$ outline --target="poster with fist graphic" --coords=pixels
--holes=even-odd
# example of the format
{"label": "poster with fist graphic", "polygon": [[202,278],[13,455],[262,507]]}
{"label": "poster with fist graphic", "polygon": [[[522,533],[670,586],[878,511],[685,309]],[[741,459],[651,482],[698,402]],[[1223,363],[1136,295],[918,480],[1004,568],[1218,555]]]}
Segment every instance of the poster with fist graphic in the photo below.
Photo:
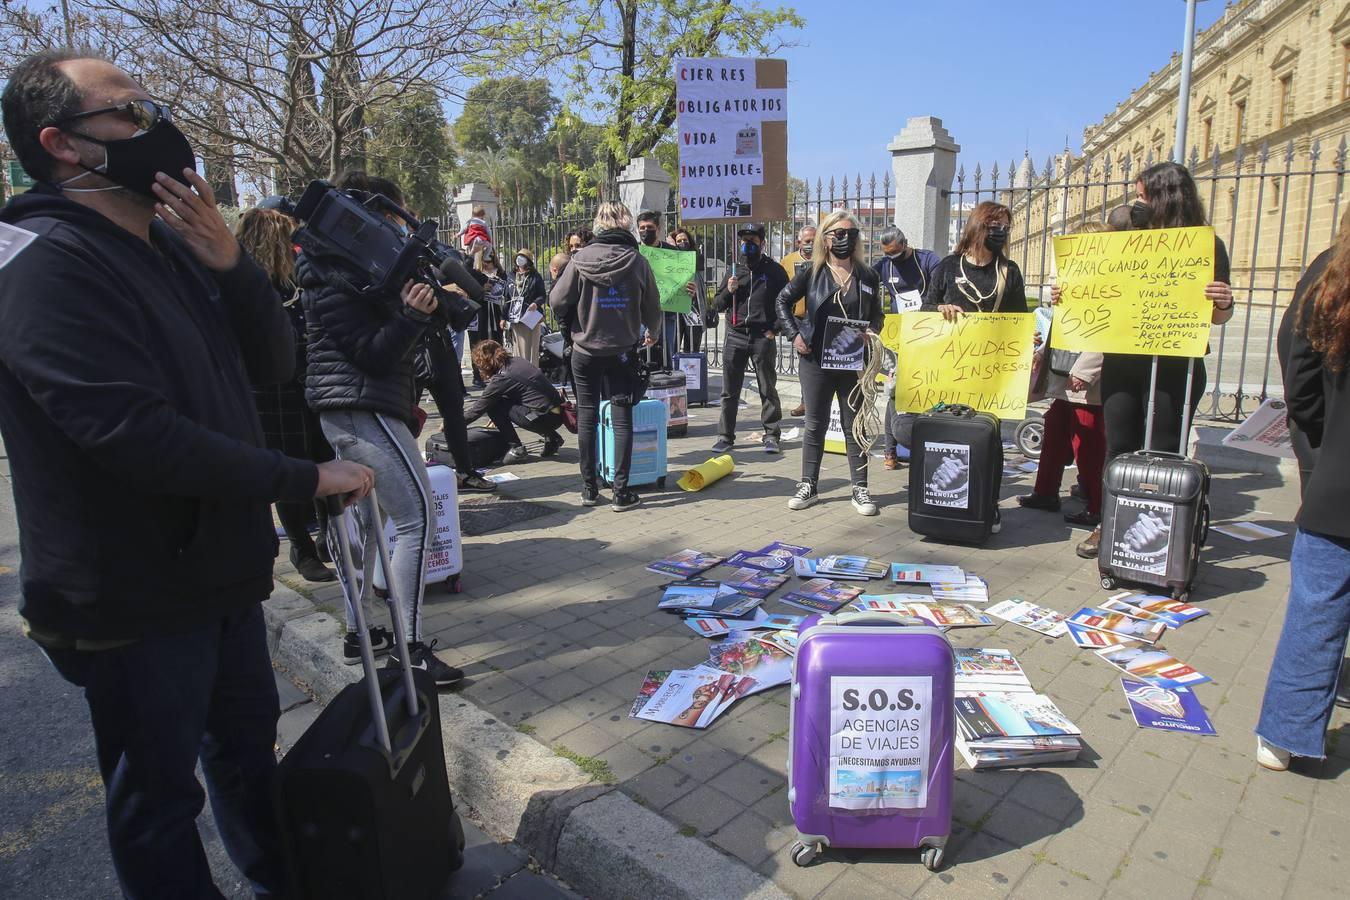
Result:
{"label": "poster with fist graphic", "polygon": [[962,509],[970,509],[970,467],[971,447],[965,444],[930,442],[923,445],[924,461],[924,503],[934,506]]}
{"label": "poster with fist graphic", "polygon": [[1110,563],[1112,567],[1157,575],[1166,575],[1168,568],[1174,505],[1166,501],[1120,497],[1117,501],[1114,536],[1111,547]]}

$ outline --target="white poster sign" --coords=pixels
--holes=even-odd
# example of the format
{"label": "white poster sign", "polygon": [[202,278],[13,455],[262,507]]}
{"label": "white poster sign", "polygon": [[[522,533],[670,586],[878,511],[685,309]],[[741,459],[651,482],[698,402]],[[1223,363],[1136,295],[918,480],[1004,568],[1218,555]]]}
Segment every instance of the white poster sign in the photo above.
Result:
{"label": "white poster sign", "polygon": [[838,676],[830,679],[829,808],[857,810],[917,809],[926,807],[929,769],[932,677],[872,677]]}
{"label": "white poster sign", "polygon": [[1271,398],[1265,401],[1238,427],[1229,433],[1222,441],[1223,445],[1258,454],[1284,458],[1295,458],[1287,418],[1287,406],[1283,400]]}

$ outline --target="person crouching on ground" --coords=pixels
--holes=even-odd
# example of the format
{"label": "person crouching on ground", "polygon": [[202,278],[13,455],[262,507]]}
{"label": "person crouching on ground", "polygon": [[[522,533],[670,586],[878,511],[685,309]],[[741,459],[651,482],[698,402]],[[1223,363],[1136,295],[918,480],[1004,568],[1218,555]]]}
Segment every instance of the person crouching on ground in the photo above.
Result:
{"label": "person crouching on ground", "polygon": [[636,508],[642,501],[628,486],[633,444],[632,412],[638,388],[633,355],[639,342],[650,347],[663,322],[657,285],[649,263],[638,252],[631,213],[622,203],[608,201],[601,204],[594,221],[595,240],[575,253],[550,294],[550,305],[558,322],[566,323],[572,334],[571,362],[576,394],[583,506],[592,507],[599,504],[596,434],[599,406],[603,396],[610,398],[617,456],[611,508],[616,512]]}
{"label": "person crouching on ground", "polygon": [[515,428],[519,427],[543,436],[544,444],[541,455],[546,458],[555,455],[565,441],[557,429],[562,425],[562,396],[540,369],[523,359],[513,356],[495,341],[483,341],[473,351],[473,365],[486,376],[486,384],[481,395],[467,403],[465,414],[466,421],[471,422],[486,414],[510,445],[503,461],[508,464],[524,461],[530,456]]}
{"label": "person crouching on ground", "polygon": [[856,511],[868,517],[879,513],[868,492],[866,460],[853,434],[853,423],[862,398],[855,390],[864,367],[861,353],[856,364],[843,368],[829,358],[827,341],[849,329],[864,328],[870,334],[879,333],[885,320],[878,276],[863,256],[858,219],[846,209],[832,212],[819,227],[810,265],[794,277],[777,297],[778,324],[799,355],[798,371],[806,418],[803,441],[802,478],[788,504],[790,510],[806,509],[818,500],[817,485],[832,402],[838,401],[852,486],[852,503]]}
{"label": "person crouching on ground", "polygon": [[[352,285],[362,278],[339,257],[316,258],[303,251],[296,264],[310,337],[306,397],[311,407],[318,412],[324,433],[339,458],[359,462],[375,471],[380,509],[393,521],[396,533],[390,576],[399,585],[411,665],[427,670],[439,687],[460,682],[464,673],[436,658],[432,644],[422,642],[422,610],[426,559],[434,532],[434,504],[430,479],[415,439],[417,395],[412,352],[426,329],[433,326],[438,300],[431,285],[410,280],[399,290],[380,295],[358,292]],[[361,661],[356,628],[349,609],[344,658],[350,665]],[[392,664],[397,648],[391,642],[376,649],[390,654]],[[363,203],[368,193],[352,188],[348,193]],[[403,197],[391,195],[388,199],[401,207]]]}

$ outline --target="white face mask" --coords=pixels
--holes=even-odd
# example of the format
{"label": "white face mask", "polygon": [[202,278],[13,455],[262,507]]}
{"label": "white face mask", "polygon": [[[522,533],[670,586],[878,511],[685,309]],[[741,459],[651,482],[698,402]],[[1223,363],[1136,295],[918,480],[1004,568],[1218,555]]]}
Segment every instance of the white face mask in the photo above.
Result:
{"label": "white face mask", "polygon": [[523,256],[517,256],[515,261],[517,266],[523,268],[528,264],[528,259]]}

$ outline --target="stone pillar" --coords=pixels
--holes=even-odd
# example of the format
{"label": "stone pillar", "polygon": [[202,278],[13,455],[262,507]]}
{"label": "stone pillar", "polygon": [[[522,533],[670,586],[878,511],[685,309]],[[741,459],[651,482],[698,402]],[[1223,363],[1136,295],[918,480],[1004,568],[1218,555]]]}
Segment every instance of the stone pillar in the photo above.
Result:
{"label": "stone pillar", "polygon": [[942,256],[950,251],[949,219],[950,215],[950,191],[955,173],[957,154],[960,149],[937,117],[911,117],[887,147],[892,156],[892,169],[896,192],[895,224],[904,232],[911,246],[931,250]]}
{"label": "stone pillar", "polygon": [[[633,215],[635,220],[639,213],[646,211],[666,212],[672,180],[653,156],[633,158],[630,163],[617,177],[618,197]],[[672,224],[663,220],[663,231],[668,231]]]}
{"label": "stone pillar", "polygon": [[[458,222],[458,227],[462,231],[465,224],[472,215],[472,210],[477,207],[482,207],[486,212],[485,219],[490,226],[494,226],[498,221],[499,199],[487,184],[472,182],[464,185],[454,198],[453,205]],[[448,227],[450,223],[442,223],[442,227]]]}

